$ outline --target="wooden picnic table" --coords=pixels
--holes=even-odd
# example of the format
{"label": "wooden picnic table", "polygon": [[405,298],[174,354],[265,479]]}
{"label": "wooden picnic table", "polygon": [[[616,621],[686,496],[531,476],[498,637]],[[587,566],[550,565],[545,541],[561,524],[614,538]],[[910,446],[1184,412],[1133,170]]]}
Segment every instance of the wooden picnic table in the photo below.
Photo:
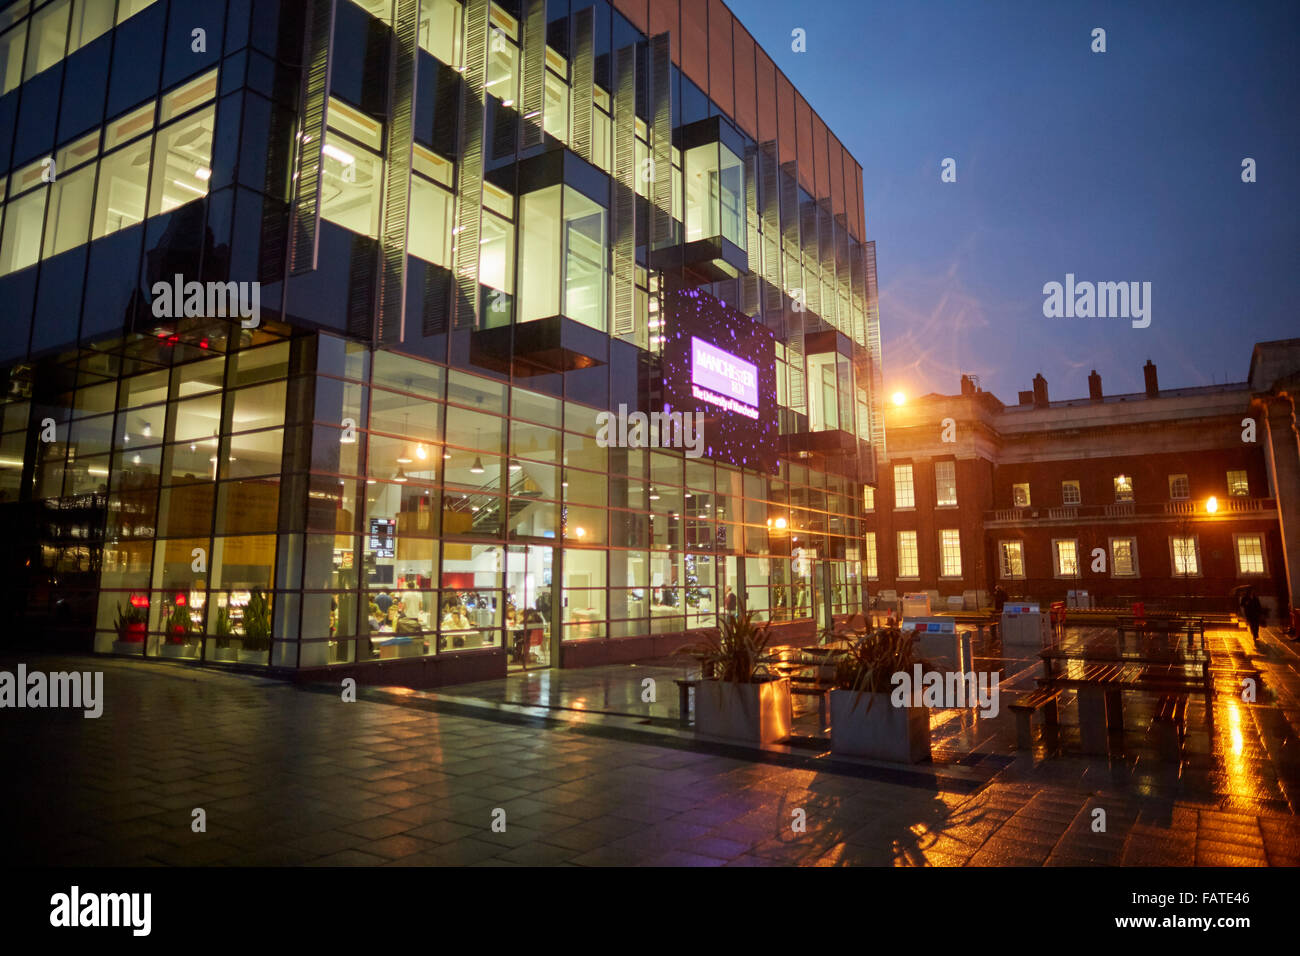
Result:
{"label": "wooden picnic table", "polygon": [[1067,637],[1042,651],[1043,676],[1038,682],[1043,689],[1074,690],[1078,693],[1081,737],[1086,753],[1105,753],[1107,749],[1106,730],[1123,731],[1122,690],[1152,692],[1164,695],[1205,694],[1207,715],[1212,724],[1213,715],[1212,698],[1214,693],[1210,655],[1203,649],[1183,648],[1181,639],[1157,638],[1128,642],[1119,635],[1094,634]]}

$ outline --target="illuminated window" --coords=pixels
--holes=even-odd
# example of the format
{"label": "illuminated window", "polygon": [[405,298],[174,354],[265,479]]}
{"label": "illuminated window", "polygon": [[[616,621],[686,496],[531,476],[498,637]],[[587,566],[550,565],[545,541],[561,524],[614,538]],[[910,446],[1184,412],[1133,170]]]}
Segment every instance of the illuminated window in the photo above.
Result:
{"label": "illuminated window", "polygon": [[1078,549],[1077,540],[1071,539],[1054,539],[1053,544],[1055,559],[1055,572],[1057,577],[1079,577]]}
{"label": "illuminated window", "polygon": [[152,181],[148,212],[150,216],[161,214],[205,196],[208,192],[215,114],[215,107],[209,106],[162,128],[157,133],[152,172]]}
{"label": "illuminated window", "polygon": [[1023,579],[1025,575],[1025,570],[1023,548],[1023,542],[1016,540],[999,542],[1000,564],[999,562],[1000,577],[1006,579]]}
{"label": "illuminated window", "polygon": [[[545,92],[543,120],[544,131],[564,143],[568,143],[568,134],[569,88],[564,79],[548,70],[545,77]],[[548,50],[548,60],[552,51]]]}
{"label": "illuminated window", "polygon": [[1132,502],[1134,499],[1132,477],[1125,475],[1118,475],[1114,477],[1114,490],[1116,502]]}
{"label": "illuminated window", "polygon": [[130,17],[142,11],[152,5],[157,0],[119,0],[117,12],[117,23],[120,24]]}
{"label": "illuminated window", "polygon": [[911,464],[894,465],[895,508],[913,508],[915,504],[914,499],[913,468]]}
{"label": "illuminated window", "polygon": [[407,250],[410,254],[445,268],[451,268],[451,234],[453,218],[453,198],[451,193],[415,174],[411,180],[411,208],[408,233]]}
{"label": "illuminated window", "polygon": [[217,83],[217,71],[213,70],[164,95],[161,99],[159,122],[163,123],[192,110],[215,98]]}
{"label": "illuminated window", "polygon": [[1239,497],[1248,497],[1250,493],[1248,479],[1246,471],[1242,470],[1233,470],[1227,472],[1227,483],[1230,496]]}
{"label": "illuminated window", "polygon": [[876,579],[878,575],[876,536],[874,532],[869,532],[864,535],[865,545],[865,556],[864,561],[867,578]]}
{"label": "illuminated window", "polygon": [[1174,576],[1194,576],[1199,575],[1199,561],[1197,541],[1196,536],[1171,536],[1170,540],[1171,558]]}
{"label": "illuminated window", "polygon": [[44,257],[49,258],[88,241],[94,190],[95,167],[91,165],[59,176],[51,187],[45,234]]}
{"label": "illuminated window", "polygon": [[937,461],[935,465],[936,491],[936,505],[941,506],[957,506],[957,497],[955,467],[955,461]]}
{"label": "illuminated window", "polygon": [[914,578],[919,577],[919,570],[917,546],[917,536],[915,531],[900,531],[897,536],[898,546],[898,578]]}
{"label": "illuminated window", "polygon": [[99,178],[92,229],[92,239],[97,239],[140,222],[144,217],[149,168],[150,138],[143,138],[104,157],[99,163]]}
{"label": "illuminated window", "polygon": [[867,511],[875,511],[875,488],[870,485],[865,485],[863,493],[864,495],[864,509]]}
{"label": "illuminated window", "polygon": [[513,106],[518,98],[519,64],[519,49],[503,29],[494,25],[490,31],[488,61],[485,88],[487,93],[500,99],[503,106]]}
{"label": "illuminated window", "polygon": [[330,130],[326,134],[321,157],[322,181],[322,195],[321,216],[351,231],[378,238],[383,161],[379,156]]}
{"label": "illuminated window", "polygon": [[69,53],[74,52],[100,36],[112,27],[114,11],[113,4],[104,0],[75,0],[72,17],[69,44]]}
{"label": "illuminated window", "polygon": [[0,36],[0,95],[8,92],[18,86],[21,81],[24,46],[27,33],[27,23],[25,22]]}
{"label": "illuminated window", "polygon": [[1137,566],[1137,542],[1135,538],[1129,537],[1110,539],[1111,561],[1111,573],[1113,577],[1136,577],[1138,573]]}
{"label": "illuminated window", "polygon": [[946,529],[940,531],[940,542],[941,576],[948,577],[960,577],[962,573],[960,538],[960,532],[956,529]]}
{"label": "illuminated window", "polygon": [[462,7],[456,0],[421,0],[418,40],[419,46],[451,68],[458,70],[462,68],[461,29]]}
{"label": "illuminated window", "polygon": [[1265,566],[1262,535],[1256,534],[1242,534],[1234,536],[1236,550],[1238,575],[1263,575],[1266,570]]}
{"label": "illuminated window", "polygon": [[1168,476],[1170,500],[1187,500],[1190,496],[1188,475],[1184,474]]}
{"label": "illuminated window", "polygon": [[39,258],[46,195],[44,191],[37,190],[9,202],[5,208],[3,237],[0,241],[0,276],[34,265]]}
{"label": "illuminated window", "polygon": [[1017,483],[1013,485],[1013,505],[1016,507],[1029,507],[1031,502],[1029,483]]}
{"label": "illuminated window", "polygon": [[70,0],[58,0],[47,5],[33,15],[30,21],[29,39],[24,79],[28,79],[56,64],[64,57],[69,16]]}
{"label": "illuminated window", "polygon": [[1062,504],[1065,506],[1078,506],[1081,502],[1081,488],[1079,480],[1067,480],[1062,482]]}

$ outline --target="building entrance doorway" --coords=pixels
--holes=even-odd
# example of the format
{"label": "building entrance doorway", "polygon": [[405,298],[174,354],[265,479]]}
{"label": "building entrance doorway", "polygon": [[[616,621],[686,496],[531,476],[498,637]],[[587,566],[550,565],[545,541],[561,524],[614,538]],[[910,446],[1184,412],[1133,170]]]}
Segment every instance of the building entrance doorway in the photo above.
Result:
{"label": "building entrance doorway", "polygon": [[558,577],[554,547],[550,545],[513,544],[506,547],[505,587],[506,591],[505,631],[509,672],[552,667],[558,663],[558,648],[555,643],[559,633],[554,611],[559,605],[557,589]]}

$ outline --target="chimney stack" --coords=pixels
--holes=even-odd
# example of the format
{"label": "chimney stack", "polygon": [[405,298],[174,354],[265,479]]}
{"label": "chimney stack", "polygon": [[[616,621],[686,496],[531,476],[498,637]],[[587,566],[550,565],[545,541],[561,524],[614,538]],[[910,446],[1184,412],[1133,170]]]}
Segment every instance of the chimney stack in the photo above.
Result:
{"label": "chimney stack", "polygon": [[961,388],[960,394],[964,397],[970,397],[974,395],[976,391],[976,387],[972,378],[968,375],[962,375],[960,384]]}
{"label": "chimney stack", "polygon": [[1036,407],[1043,408],[1049,406],[1048,387],[1047,380],[1043,377],[1041,373],[1037,373],[1033,381],[1033,402]]}
{"label": "chimney stack", "polygon": [[1157,372],[1157,367],[1148,359],[1143,369],[1144,373],[1146,394],[1150,398],[1158,397],[1159,391]]}
{"label": "chimney stack", "polygon": [[1094,402],[1099,402],[1103,401],[1102,381],[1098,373],[1094,368],[1088,377],[1089,393],[1090,400]]}

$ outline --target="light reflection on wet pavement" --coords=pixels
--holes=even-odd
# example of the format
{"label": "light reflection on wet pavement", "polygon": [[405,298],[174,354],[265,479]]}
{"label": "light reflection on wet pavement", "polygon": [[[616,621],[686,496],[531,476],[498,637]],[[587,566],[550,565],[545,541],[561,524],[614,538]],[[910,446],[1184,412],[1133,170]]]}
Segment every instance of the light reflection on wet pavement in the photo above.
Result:
{"label": "light reflection on wet pavement", "polygon": [[[1017,752],[1009,694],[1033,687],[1041,666],[1032,653],[976,641],[973,667],[1001,672],[1001,712],[993,719],[955,708],[932,713],[933,762],[908,768],[833,763],[814,739],[758,759],[699,743],[679,726],[673,677],[690,673],[680,662],[532,673],[434,692],[363,689],[356,704],[341,704],[337,688],[308,689],[205,669],[85,658],[44,660],[46,669],[103,668],[108,705],[99,721],[48,711],[7,711],[0,736],[15,782],[0,797],[9,819],[22,820],[10,860],[59,864],[732,865],[1300,865],[1300,770],[1296,730],[1300,716],[1300,654],[1274,631],[1249,661],[1260,673],[1259,703],[1249,704],[1222,686],[1215,699],[1215,736],[1211,743],[1201,699],[1192,697],[1181,763],[1162,762],[1150,732],[1151,702],[1126,693],[1126,731],[1104,758],[1081,754],[1073,694],[1061,709],[1062,733],[1053,745],[1036,728],[1033,752]],[[1243,653],[1243,631],[1206,632],[1212,653]],[[808,739],[820,733],[815,707],[801,702],[795,731]],[[191,833],[189,811],[197,805],[208,811],[208,833]],[[500,806],[510,815],[506,834],[490,832],[490,813]],[[937,664],[956,661],[955,646],[924,649]],[[656,702],[641,703],[644,677],[656,678]],[[791,831],[794,809],[806,811],[808,832]]]}

